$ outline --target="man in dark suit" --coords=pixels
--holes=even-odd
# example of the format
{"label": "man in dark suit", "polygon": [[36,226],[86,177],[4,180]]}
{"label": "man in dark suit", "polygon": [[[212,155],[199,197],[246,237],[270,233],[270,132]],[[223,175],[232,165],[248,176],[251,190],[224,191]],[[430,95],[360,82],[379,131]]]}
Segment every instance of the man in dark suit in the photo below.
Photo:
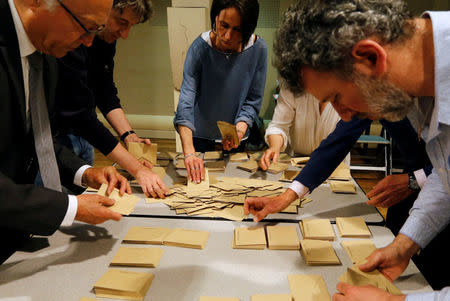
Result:
{"label": "man in dark suit", "polygon": [[[94,224],[100,223],[109,219],[120,220],[121,215],[113,212],[105,207],[114,204],[113,200],[95,195],[86,195],[72,196],[55,190],[33,185],[37,170],[51,167],[57,172],[52,174],[59,181],[58,170],[61,182],[65,185],[81,184],[97,187],[102,183],[108,183],[110,193],[115,186],[120,186],[122,194],[125,190],[131,192],[128,182],[113,168],[91,168],[65,148],[55,145],[53,158],[56,158],[58,168],[54,168],[54,164],[41,164],[42,160],[36,153],[35,142],[36,133],[42,136],[41,132],[36,131],[31,116],[34,111],[30,112],[30,103],[35,106],[33,98],[40,98],[51,110],[56,84],[56,61],[50,55],[61,57],[82,43],[88,46],[92,43],[93,33],[105,23],[112,5],[112,0],[66,0],[65,4],[58,0],[37,1],[33,0],[0,0],[0,183],[0,234],[4,242],[0,248],[0,263],[5,260],[33,234],[42,235],[50,235],[61,226],[71,225],[74,219]],[[31,54],[36,54],[36,50],[45,53],[43,57],[43,67],[40,73],[44,83],[33,87],[27,75],[31,72],[30,62]],[[29,97],[38,89],[41,97]],[[41,116],[48,116],[47,112],[41,110]],[[51,146],[51,135],[48,130],[48,138]]]}

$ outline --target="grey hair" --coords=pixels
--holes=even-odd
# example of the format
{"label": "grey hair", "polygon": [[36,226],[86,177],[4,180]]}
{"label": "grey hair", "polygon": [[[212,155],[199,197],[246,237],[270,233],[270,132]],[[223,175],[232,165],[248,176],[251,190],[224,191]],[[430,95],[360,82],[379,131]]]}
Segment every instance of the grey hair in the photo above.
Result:
{"label": "grey hair", "polygon": [[285,13],[282,23],[276,33],[274,44],[274,54],[273,63],[282,79],[282,85],[297,95],[303,92],[303,85],[300,70],[306,66],[319,71],[332,71],[341,78],[349,78],[353,72],[353,60],[351,54],[353,46],[359,41],[374,35],[384,43],[390,43],[403,41],[412,36],[414,29],[412,22],[412,16],[405,3],[401,0],[301,0]]}
{"label": "grey hair", "polygon": [[153,9],[151,0],[114,0],[113,5],[113,9],[120,10],[118,11],[123,12],[123,10],[127,8],[131,8],[136,16],[139,20],[139,23],[143,23],[150,19],[153,13]]}

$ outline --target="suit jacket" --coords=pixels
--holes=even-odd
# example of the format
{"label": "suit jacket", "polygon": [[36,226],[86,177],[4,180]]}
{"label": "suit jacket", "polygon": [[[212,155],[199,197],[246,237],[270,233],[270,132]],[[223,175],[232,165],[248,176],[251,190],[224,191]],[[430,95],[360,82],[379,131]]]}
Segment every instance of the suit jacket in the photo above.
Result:
{"label": "suit jacket", "polygon": [[[18,41],[8,2],[7,0],[0,0],[0,162],[0,237],[6,237],[0,248],[0,262],[7,258],[23,241],[29,234],[50,235],[58,229],[66,213],[68,205],[68,198],[67,194],[33,185],[36,174],[36,166],[37,162],[32,131],[26,132],[25,94],[23,84],[23,76]],[[62,182],[68,184],[73,183],[74,174],[85,163],[65,148],[55,145],[55,151]],[[54,58],[46,56],[44,70],[44,77],[48,108],[52,108],[57,76],[57,66]]]}

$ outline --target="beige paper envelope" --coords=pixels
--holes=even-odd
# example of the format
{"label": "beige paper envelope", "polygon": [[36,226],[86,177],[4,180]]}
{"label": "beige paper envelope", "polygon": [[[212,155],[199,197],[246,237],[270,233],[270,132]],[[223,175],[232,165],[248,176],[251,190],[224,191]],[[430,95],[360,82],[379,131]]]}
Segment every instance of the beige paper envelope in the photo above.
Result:
{"label": "beige paper envelope", "polygon": [[288,164],[279,162],[275,162],[277,163],[271,163],[271,164],[267,170],[270,173],[277,174],[287,169],[289,166]]}
{"label": "beige paper envelope", "polygon": [[256,172],[259,166],[257,162],[251,159],[237,166],[237,168],[253,173]]}
{"label": "beige paper envelope", "polygon": [[110,265],[115,266],[128,266],[145,267],[149,267],[154,268],[158,266],[159,262],[164,251],[159,248],[144,248],[124,247],[120,247],[111,261]]}
{"label": "beige paper envelope", "polygon": [[175,168],[178,169],[186,169],[185,162],[184,164],[184,159],[177,159],[175,164]]}
{"label": "beige paper envelope", "polygon": [[330,188],[333,192],[338,193],[345,193],[356,194],[356,189],[355,184],[351,181],[345,181],[329,180]]}
{"label": "beige paper envelope", "polygon": [[329,295],[327,287],[323,278],[321,275],[313,275],[300,274],[296,275],[288,275],[289,286],[293,297],[294,301],[331,301],[330,295]]}
{"label": "beige paper envelope", "polygon": [[236,128],[235,125],[229,123],[224,121],[217,121],[217,125],[220,131],[222,136],[222,140],[228,140],[230,139],[235,142],[234,143],[235,145],[239,145],[239,141]]}
{"label": "beige paper envelope", "polygon": [[242,205],[234,205],[233,207],[229,208],[225,208],[219,211],[215,212],[216,217],[219,217],[235,221],[241,221],[248,216],[244,214],[244,210]]}
{"label": "beige paper envelope", "polygon": [[125,237],[123,239],[123,243],[133,243],[152,244],[156,244],[161,245],[166,237],[172,230],[169,228],[144,227],[143,227],[132,226],[129,230]]}
{"label": "beige paper envelope", "polygon": [[334,240],[335,236],[334,231],[329,220],[330,219],[303,219],[299,224],[304,239],[313,239],[330,240]]}
{"label": "beige paper envelope", "polygon": [[243,227],[235,228],[234,233],[234,243],[233,248],[240,249],[238,248],[253,249],[265,249],[266,245],[266,239],[264,227]]}
{"label": "beige paper envelope", "polygon": [[258,152],[251,153],[250,156],[252,158],[256,161],[259,161],[264,153],[264,151],[256,151]]}
{"label": "beige paper envelope", "polygon": [[114,189],[109,196],[106,195],[106,191],[108,187],[107,183],[102,185],[98,191],[97,194],[113,199],[115,201],[114,205],[108,207],[111,211],[117,212],[123,215],[129,215],[134,209],[140,198],[136,196],[125,193],[121,197],[118,189],[114,188]]}
{"label": "beige paper envelope", "polygon": [[267,226],[266,230],[267,232],[268,248],[274,250],[296,250],[300,249],[300,244],[296,228],[295,226]]}
{"label": "beige paper envelope", "polygon": [[310,157],[296,157],[291,159],[291,165],[294,166],[298,166],[298,165],[307,163],[309,161]]}
{"label": "beige paper envelope", "polygon": [[199,300],[200,301],[240,301],[240,299],[239,298],[227,297],[217,297],[205,296],[201,296]]}
{"label": "beige paper envelope", "polygon": [[203,160],[218,160],[222,159],[223,155],[222,151],[208,151],[210,152],[205,152],[204,155]]}
{"label": "beige paper envelope", "polygon": [[363,238],[367,238],[371,237],[371,233],[366,224],[363,218],[359,217],[336,217],[336,225],[338,230],[341,237],[350,237]]}
{"label": "beige paper envelope", "polygon": [[280,177],[280,181],[291,182],[295,179],[300,172],[301,171],[291,170],[284,170],[281,179]]}
{"label": "beige paper envelope", "polygon": [[210,185],[209,182],[209,177],[208,170],[209,169],[205,168],[205,176],[204,180],[199,183],[196,183],[188,179],[187,190],[188,196],[189,198],[189,193],[191,193],[197,191],[205,191],[209,190]]}
{"label": "beige paper envelope", "polygon": [[230,154],[229,161],[232,162],[241,162],[249,160],[247,153],[242,152],[240,153],[234,153]]}
{"label": "beige paper envelope", "polygon": [[[221,160],[223,161],[219,161],[205,162],[205,167],[209,170],[207,171],[214,172],[224,172],[226,168],[226,164],[225,161]],[[211,182],[210,183],[211,185]]]}
{"label": "beige paper envelope", "polygon": [[135,142],[132,142],[128,143],[128,151],[137,159],[141,159],[141,158],[145,159],[151,163],[152,164],[156,164],[157,162],[157,144],[153,144],[149,145],[142,143]]}
{"label": "beige paper envelope", "polygon": [[287,213],[296,214],[298,213],[298,209],[297,205],[294,204],[293,206],[292,204],[290,205],[281,211],[279,212],[282,213]]}
{"label": "beige paper envelope", "polygon": [[204,249],[209,237],[209,232],[206,231],[192,230],[176,228],[164,239],[164,244],[167,245],[199,249]]}
{"label": "beige paper envelope", "polygon": [[251,297],[251,301],[292,301],[292,296],[289,294],[272,294],[270,295],[252,295]]}
{"label": "beige paper envelope", "polygon": [[307,264],[310,265],[339,265],[340,263],[339,259],[336,254],[333,247],[329,241],[315,240],[309,240],[305,239],[300,241],[301,245],[301,250]]}
{"label": "beige paper envelope", "polygon": [[351,180],[351,176],[350,169],[344,162],[341,162],[340,164],[330,176],[329,179],[334,180]]}
{"label": "beige paper envelope", "polygon": [[376,248],[374,244],[371,240],[344,240],[346,241],[341,241],[341,244],[353,263],[360,263],[364,262],[367,257],[374,251],[376,250]]}
{"label": "beige paper envelope", "polygon": [[292,158],[291,157],[291,156],[286,153],[280,153],[279,157],[277,161],[283,163],[290,163]]}
{"label": "beige paper envelope", "polygon": [[129,271],[114,269],[108,269],[106,273],[94,284],[94,290],[97,297],[112,298],[136,300],[143,300],[147,291],[151,284],[154,277],[154,274],[146,273]]}
{"label": "beige paper envelope", "polygon": [[213,199],[214,201],[230,203],[237,204],[244,204],[246,196],[244,195],[246,194],[238,194],[240,195],[232,196],[226,196],[220,195],[222,196],[213,197]]}
{"label": "beige paper envelope", "polygon": [[162,179],[165,177],[166,173],[166,168],[162,167],[159,167],[155,166],[150,170],[156,174]]}
{"label": "beige paper envelope", "polygon": [[160,151],[157,155],[157,159],[160,160],[173,160],[182,154],[183,153],[178,153],[171,151]]}

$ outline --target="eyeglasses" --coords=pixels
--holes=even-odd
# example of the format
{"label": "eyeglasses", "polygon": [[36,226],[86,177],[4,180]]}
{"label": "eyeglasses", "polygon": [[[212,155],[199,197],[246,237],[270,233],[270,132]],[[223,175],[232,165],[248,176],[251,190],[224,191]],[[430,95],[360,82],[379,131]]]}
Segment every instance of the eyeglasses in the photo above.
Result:
{"label": "eyeglasses", "polygon": [[97,25],[97,29],[93,30],[91,30],[87,29],[77,17],[72,13],[70,9],[69,9],[63,4],[61,0],[57,0],[58,2],[63,8],[82,28],[85,32],[85,35],[93,35],[97,34],[101,32],[105,29],[105,24],[99,25]]}

